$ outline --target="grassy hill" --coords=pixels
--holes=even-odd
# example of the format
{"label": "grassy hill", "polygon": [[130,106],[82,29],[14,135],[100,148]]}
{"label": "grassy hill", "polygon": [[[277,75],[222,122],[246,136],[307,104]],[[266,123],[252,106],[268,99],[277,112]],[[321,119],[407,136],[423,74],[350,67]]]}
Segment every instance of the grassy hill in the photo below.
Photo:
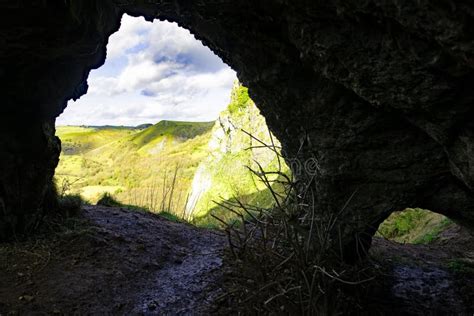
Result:
{"label": "grassy hill", "polygon": [[133,135],[130,139],[134,144],[141,147],[149,145],[164,137],[169,137],[182,140],[191,139],[210,130],[214,124],[214,122],[202,122],[204,123],[172,121],[164,120],[138,133]]}
{"label": "grassy hill", "polygon": [[112,142],[119,139],[134,134],[141,129],[137,129],[126,127],[96,127],[74,126],[59,126],[56,133],[62,142],[62,152],[66,155],[74,155],[84,153]]}
{"label": "grassy hill", "polygon": [[[105,193],[109,193],[122,203],[140,206],[158,212],[168,212],[206,224],[211,222],[209,213],[227,215],[215,202],[236,199],[261,207],[271,207],[274,202],[269,191],[266,187],[247,167],[257,170],[256,160],[266,170],[277,171],[281,166],[274,151],[268,148],[262,148],[260,141],[270,144],[272,140],[264,119],[249,96],[246,88],[236,82],[231,94],[231,102],[216,122],[195,122],[161,121],[157,124],[134,127],[106,126],[66,126],[57,128],[57,134],[62,141],[63,147],[59,165],[56,171],[56,180],[60,192],[79,194],[93,204]],[[283,162],[283,171],[289,170]]]}
{"label": "grassy hill", "polygon": [[[205,150],[213,123],[205,122],[186,122],[162,121],[154,125],[144,128],[118,127],[91,127],[61,126],[57,128],[57,134],[63,142],[63,148],[59,165],[56,171],[56,181],[61,191],[66,191],[70,193],[78,193],[91,202],[96,202],[100,195],[106,192],[114,194],[121,202],[143,206],[150,208],[156,208],[166,204],[167,208],[181,209],[186,201],[186,193],[193,178],[196,167],[206,154]],[[171,193],[169,188],[173,181],[175,191]],[[166,203],[161,202],[166,199]]]}
{"label": "grassy hill", "polygon": [[444,216],[427,210],[416,208],[409,208],[399,212],[394,212],[381,224],[376,235],[385,238],[401,243],[423,244],[427,244],[437,240],[442,232],[455,224],[453,222]]}

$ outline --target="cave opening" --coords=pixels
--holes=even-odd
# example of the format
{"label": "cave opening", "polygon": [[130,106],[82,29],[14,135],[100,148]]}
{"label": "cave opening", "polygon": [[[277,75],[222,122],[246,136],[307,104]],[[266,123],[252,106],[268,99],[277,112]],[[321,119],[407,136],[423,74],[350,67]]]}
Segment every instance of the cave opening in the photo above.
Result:
{"label": "cave opening", "polygon": [[425,209],[415,207],[392,212],[379,226],[374,236],[373,246],[370,252],[376,259],[384,256],[392,260],[397,260],[397,254],[402,258],[413,265],[416,260],[426,263],[432,262],[436,266],[446,266],[455,265],[455,262],[469,261],[471,254],[470,245],[472,238],[468,228],[464,227],[454,220],[440,213]]}
{"label": "cave opening", "polygon": [[390,294],[399,299],[412,302],[418,302],[418,306],[409,308],[415,313],[432,308],[443,309],[446,304],[454,309],[452,313],[464,313],[457,309],[468,301],[472,291],[466,284],[473,281],[472,267],[472,243],[473,237],[467,228],[460,225],[442,214],[420,208],[408,208],[391,213],[389,217],[381,223],[374,237],[372,246],[370,250],[370,259],[382,270],[388,271],[391,275]]}
{"label": "cave opening", "polygon": [[420,208],[407,208],[406,210],[393,212],[390,216],[381,223],[377,231],[376,236],[384,238],[402,244],[430,244],[436,242],[448,230],[452,230],[459,226],[444,215]]}
{"label": "cave opening", "polygon": [[[140,17],[133,17],[125,14],[122,18],[120,29],[109,38],[105,63],[96,70],[92,70],[88,78],[88,93],[76,101],[70,100],[64,111],[56,120],[56,135],[61,139],[62,149],[55,177],[60,197],[79,196],[87,203],[114,206],[126,205],[138,207],[176,219],[186,219],[202,226],[220,226],[209,214],[218,214],[228,222],[234,217],[217,204],[234,199],[268,209],[272,204],[267,187],[247,168],[263,167],[267,172],[274,171],[283,164],[284,172],[290,173],[281,157],[277,157],[274,151],[279,145],[278,139],[271,135],[263,117],[248,95],[247,89],[238,82],[235,72],[188,31],[174,23],[156,20],[151,23]],[[262,143],[269,144],[267,149]]]}

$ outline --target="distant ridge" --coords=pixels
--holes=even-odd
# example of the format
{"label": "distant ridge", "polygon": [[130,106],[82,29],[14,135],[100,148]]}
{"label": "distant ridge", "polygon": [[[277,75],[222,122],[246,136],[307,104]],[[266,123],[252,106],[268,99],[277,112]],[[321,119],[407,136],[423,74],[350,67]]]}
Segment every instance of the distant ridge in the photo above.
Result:
{"label": "distant ridge", "polygon": [[177,137],[184,139],[190,139],[210,131],[216,122],[198,122],[180,121],[162,120],[156,124],[142,130],[131,137],[131,141],[140,146],[148,144],[154,140],[158,140],[162,137],[166,136],[174,138]]}
{"label": "distant ridge", "polygon": [[70,155],[85,154],[94,150],[95,155],[105,152],[113,156],[117,155],[124,152],[146,152],[149,150],[154,151],[155,146],[161,146],[169,142],[180,143],[204,134],[210,132],[215,122],[199,122],[179,121],[163,120],[155,124],[143,124],[136,126],[117,126],[111,125],[97,126],[93,125],[71,126],[57,126],[56,133],[62,140],[62,147],[64,155]]}
{"label": "distant ridge", "polygon": [[123,125],[59,125],[56,127],[79,127],[83,128],[102,129],[120,129],[139,130],[143,130],[153,126],[168,126],[187,125],[202,124],[206,125],[208,124],[212,124],[216,121],[206,121],[200,122],[190,121],[168,120],[161,120],[154,124],[150,123],[146,123],[135,126]]}
{"label": "distant ridge", "polygon": [[113,125],[80,125],[79,127],[89,128],[100,129],[128,129],[132,130],[141,129],[145,129],[151,126],[153,126],[153,124],[143,124],[135,126]]}
{"label": "distant ridge", "polygon": [[138,125],[137,124],[136,129],[145,129],[150,127],[154,125],[150,123],[146,123],[148,124],[144,124]]}

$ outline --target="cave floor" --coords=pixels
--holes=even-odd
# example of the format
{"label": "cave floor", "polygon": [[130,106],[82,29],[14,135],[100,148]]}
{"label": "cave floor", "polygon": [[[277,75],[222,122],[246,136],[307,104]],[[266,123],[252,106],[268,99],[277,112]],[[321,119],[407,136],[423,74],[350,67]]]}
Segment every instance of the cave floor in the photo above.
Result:
{"label": "cave floor", "polygon": [[369,258],[374,268],[379,270],[379,279],[386,288],[376,290],[384,296],[374,302],[377,306],[376,309],[383,310],[387,313],[405,315],[474,315],[474,238],[464,229],[454,224],[447,230],[441,233],[438,239],[429,244],[403,244],[380,238],[374,238]]}
{"label": "cave floor", "polygon": [[[184,223],[173,222],[154,214],[114,207],[86,206],[79,218],[71,218],[48,230],[56,232],[45,237],[38,236],[22,242],[0,244],[0,315],[47,314],[64,314],[179,315],[220,313],[223,309],[214,304],[217,298],[224,296],[219,285],[226,279],[224,253],[226,246],[226,237],[219,231],[200,229]],[[444,232],[435,243],[428,245],[416,245],[400,244],[379,238],[375,238],[368,261],[379,276],[370,286],[373,296],[368,296],[367,310],[372,314],[411,315],[472,315],[474,311],[474,238],[457,226]]]}
{"label": "cave floor", "polygon": [[81,219],[72,219],[66,224],[70,229],[63,228],[61,232],[43,239],[39,238],[20,243],[0,245],[0,315],[31,314],[166,314],[184,314],[205,313],[211,309],[213,297],[220,295],[219,289],[215,284],[221,275],[222,255],[226,238],[216,231],[199,229],[187,224],[173,222],[153,214],[117,208],[86,206]]}

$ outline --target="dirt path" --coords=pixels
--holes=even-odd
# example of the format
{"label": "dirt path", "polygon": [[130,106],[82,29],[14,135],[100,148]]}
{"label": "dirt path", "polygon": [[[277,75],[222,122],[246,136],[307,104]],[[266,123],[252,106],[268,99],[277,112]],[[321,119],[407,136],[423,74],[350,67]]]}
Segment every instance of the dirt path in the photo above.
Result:
{"label": "dirt path", "polygon": [[172,222],[155,215],[117,208],[90,206],[84,208],[84,218],[75,229],[47,239],[31,241],[21,244],[0,246],[0,280],[5,281],[0,283],[0,314],[21,314],[36,313],[59,314],[144,314],[175,315],[204,314],[212,308],[213,297],[219,295],[220,290],[216,283],[221,276],[222,252],[225,245],[224,237],[214,231],[199,229],[186,224]]}

